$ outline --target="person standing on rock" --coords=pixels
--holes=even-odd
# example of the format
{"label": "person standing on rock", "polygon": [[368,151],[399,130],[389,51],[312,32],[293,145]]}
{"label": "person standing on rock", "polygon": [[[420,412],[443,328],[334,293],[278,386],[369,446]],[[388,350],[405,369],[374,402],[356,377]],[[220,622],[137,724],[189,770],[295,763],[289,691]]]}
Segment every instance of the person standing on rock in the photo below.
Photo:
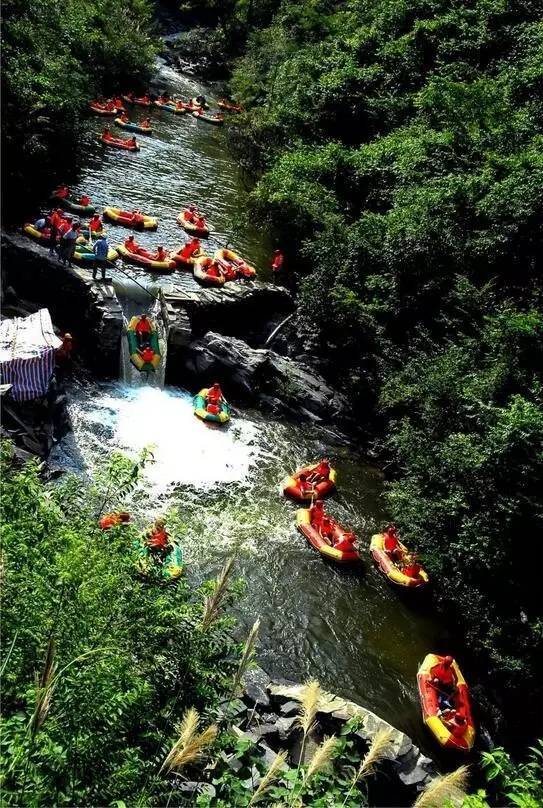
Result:
{"label": "person standing on rock", "polygon": [[97,280],[97,276],[99,269],[101,272],[101,280],[105,282],[106,276],[106,271],[109,249],[109,245],[105,235],[102,232],[97,239],[93,247],[95,258],[93,269],[93,280]]}
{"label": "person standing on rock", "polygon": [[78,238],[79,224],[75,221],[69,230],[64,233],[61,238],[59,252],[59,260],[66,266],[72,267],[72,261],[75,250],[77,238]]}

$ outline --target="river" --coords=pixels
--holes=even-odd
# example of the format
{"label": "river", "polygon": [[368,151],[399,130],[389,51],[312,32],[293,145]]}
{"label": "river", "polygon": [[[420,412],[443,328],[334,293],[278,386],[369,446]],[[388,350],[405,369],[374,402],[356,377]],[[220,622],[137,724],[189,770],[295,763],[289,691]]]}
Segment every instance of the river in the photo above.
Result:
{"label": "river", "polygon": [[[432,754],[437,750],[424,733],[416,687],[416,667],[429,650],[446,651],[449,640],[424,598],[392,589],[372,564],[367,549],[372,532],[386,521],[382,497],[383,475],[330,431],[276,420],[252,410],[239,410],[226,429],[211,428],[193,417],[190,393],[181,389],[78,380],[69,387],[69,411],[73,429],[55,448],[51,459],[73,471],[92,470],[115,447],[133,455],[145,446],[153,446],[155,462],[147,468],[145,489],[136,506],[143,520],[173,508],[172,526],[184,545],[189,579],[197,582],[215,574],[230,554],[237,555],[236,573],[245,580],[246,590],[235,607],[242,626],[248,628],[258,615],[261,621],[258,661],[272,674],[300,681],[312,676],[323,686],[365,705],[413,737]],[[229,239],[235,249],[257,266],[261,279],[269,278],[270,241],[246,219],[244,203],[247,190],[235,161],[226,148],[226,132],[185,115],[176,116],[157,110],[153,115],[154,137],[142,139],[142,151],[137,155],[107,150],[96,140],[104,121],[90,118],[83,146],[83,166],[76,189],[88,192],[97,205],[114,204],[131,209],[137,207],[159,217],[159,231],[136,236],[146,246],[160,243],[169,248],[183,243],[183,233],[174,220],[180,209],[194,200],[207,213],[213,232],[211,247]],[[290,469],[328,454],[339,474],[338,494],[329,500],[329,511],[358,534],[363,550],[360,568],[347,571],[323,562],[294,528],[295,506],[281,495],[280,481]],[[187,97],[208,89],[162,66],[158,85]],[[124,238],[127,231],[110,226],[111,243]],[[143,270],[123,266],[133,278],[150,279]],[[154,276],[154,283],[168,284],[168,276]],[[183,273],[187,286],[195,283],[189,273]],[[138,109],[133,118],[142,119],[146,112]]]}

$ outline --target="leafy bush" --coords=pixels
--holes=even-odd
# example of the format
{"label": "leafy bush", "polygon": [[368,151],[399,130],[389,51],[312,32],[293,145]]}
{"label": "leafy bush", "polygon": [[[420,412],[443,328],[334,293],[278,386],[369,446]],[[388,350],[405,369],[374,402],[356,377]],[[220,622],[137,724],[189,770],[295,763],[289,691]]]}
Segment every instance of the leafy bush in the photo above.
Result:
{"label": "leafy bush", "polygon": [[207,714],[230,689],[240,650],[229,636],[230,621],[219,614],[204,632],[201,627],[205,591],[194,593],[182,578],[174,586],[160,587],[137,577],[132,546],[139,533],[133,524],[103,532],[96,526],[99,511],[118,504],[120,496],[138,485],[139,467],[115,457],[109,471],[88,490],[73,478],[54,486],[43,485],[36,461],[19,468],[12,464],[9,447],[2,447],[3,508],[2,548],[3,582],[2,621],[3,625],[2,664],[3,728],[1,742],[4,804],[47,805],[106,805],[118,800],[166,803],[170,787],[158,773],[182,712],[191,706]]}

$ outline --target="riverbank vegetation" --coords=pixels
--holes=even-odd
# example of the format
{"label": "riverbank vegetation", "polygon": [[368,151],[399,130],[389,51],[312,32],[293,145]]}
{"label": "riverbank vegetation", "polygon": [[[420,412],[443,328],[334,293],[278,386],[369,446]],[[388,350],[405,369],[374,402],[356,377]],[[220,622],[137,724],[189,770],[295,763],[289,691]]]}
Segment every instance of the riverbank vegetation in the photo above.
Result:
{"label": "riverbank vegetation", "polygon": [[158,772],[177,736],[177,726],[184,711],[193,707],[207,717],[230,692],[241,650],[231,637],[227,606],[232,594],[222,585],[219,603],[211,583],[194,592],[183,578],[174,586],[162,587],[137,576],[132,545],[141,531],[130,525],[101,532],[96,521],[101,511],[121,504],[124,496],[137,486],[142,466],[114,456],[102,475],[88,488],[72,477],[52,486],[43,483],[37,461],[21,467],[13,463],[9,444],[2,447],[2,727],[1,750],[3,804],[36,805],[109,805],[122,798],[130,804],[167,804],[172,784]]}
{"label": "riverbank vegetation", "polygon": [[30,4],[21,0],[7,0],[3,6],[2,99],[2,126],[4,199],[9,201],[9,215],[15,207],[25,209],[32,197],[52,188],[52,173],[65,176],[72,168],[68,155],[75,151],[79,118],[90,99],[130,85],[145,84],[151,74],[156,48],[153,33],[152,7],[143,0],[128,0],[122,3],[104,0],[89,3],[82,0],[68,0],[60,5],[38,0]]}
{"label": "riverbank vegetation", "polygon": [[[543,32],[538,4],[520,0],[468,4],[438,0],[349,2],[278,0],[254,11],[253,4],[230,4],[217,21],[244,55],[233,63],[231,86],[235,99],[246,108],[236,133],[244,163],[260,177],[251,199],[254,216],[270,228],[298,274],[301,334],[325,362],[328,376],[350,396],[355,412],[368,424],[395,472],[389,495],[391,513],[409,545],[421,548],[434,581],[434,591],[493,675],[498,689],[533,686],[541,676],[543,614],[538,582],[541,554],[535,539],[543,515],[541,339],[543,335],[541,268],[541,211],[543,207],[542,61]],[[211,3],[194,1],[192,7],[204,6],[208,16]]]}

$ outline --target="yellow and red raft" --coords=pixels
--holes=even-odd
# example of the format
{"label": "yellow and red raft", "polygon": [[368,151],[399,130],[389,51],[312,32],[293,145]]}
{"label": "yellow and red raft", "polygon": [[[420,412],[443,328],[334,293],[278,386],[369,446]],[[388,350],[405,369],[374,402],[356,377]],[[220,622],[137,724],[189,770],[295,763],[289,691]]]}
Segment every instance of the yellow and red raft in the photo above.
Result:
{"label": "yellow and red raft", "polygon": [[434,654],[428,654],[423,661],[418,670],[417,681],[424,723],[443,747],[464,751],[469,751],[473,746],[476,732],[471,709],[468,686],[456,661],[452,665],[456,679],[457,689],[453,699],[455,709],[462,711],[466,719],[466,727],[463,735],[456,738],[439,715],[439,696],[437,688],[432,683],[431,669],[437,664],[443,661],[444,657]]}

